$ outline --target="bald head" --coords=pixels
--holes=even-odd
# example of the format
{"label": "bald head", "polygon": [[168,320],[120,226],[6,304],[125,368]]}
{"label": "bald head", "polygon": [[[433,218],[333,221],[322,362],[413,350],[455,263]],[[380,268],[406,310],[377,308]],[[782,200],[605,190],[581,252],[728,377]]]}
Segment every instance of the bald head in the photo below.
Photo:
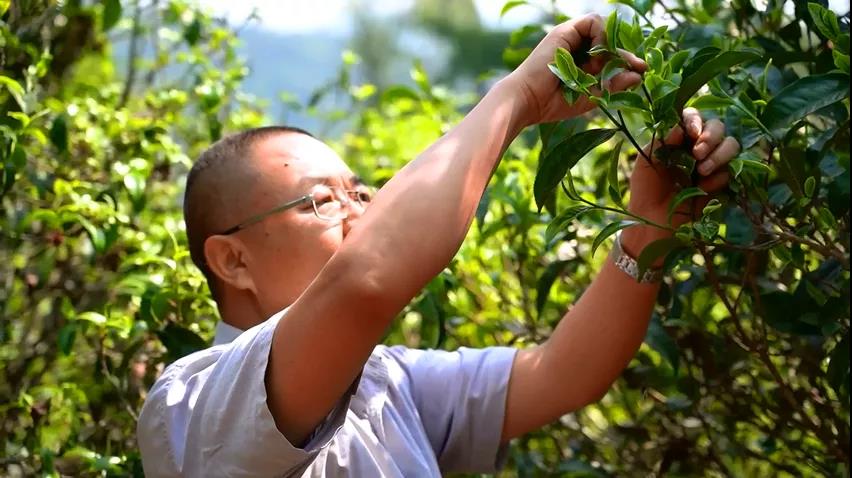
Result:
{"label": "bald head", "polygon": [[215,295],[215,279],[206,264],[204,253],[204,243],[207,238],[234,224],[230,223],[244,219],[239,213],[246,210],[248,199],[246,193],[261,175],[255,160],[255,148],[264,140],[278,135],[299,134],[313,137],[310,133],[298,128],[283,126],[272,126],[252,129],[222,138],[202,153],[188,174],[184,200],[184,216],[192,261],[204,272]]}

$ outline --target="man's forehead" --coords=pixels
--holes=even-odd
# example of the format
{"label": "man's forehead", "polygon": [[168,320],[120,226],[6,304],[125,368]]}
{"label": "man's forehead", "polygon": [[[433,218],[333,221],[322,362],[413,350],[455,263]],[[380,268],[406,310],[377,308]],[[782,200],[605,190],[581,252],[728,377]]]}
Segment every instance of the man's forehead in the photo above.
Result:
{"label": "man's forehead", "polygon": [[257,164],[264,173],[285,173],[296,181],[306,178],[347,177],[352,175],[351,171],[338,155],[329,147],[320,141],[302,134],[288,133],[273,136],[258,142],[253,151]]}

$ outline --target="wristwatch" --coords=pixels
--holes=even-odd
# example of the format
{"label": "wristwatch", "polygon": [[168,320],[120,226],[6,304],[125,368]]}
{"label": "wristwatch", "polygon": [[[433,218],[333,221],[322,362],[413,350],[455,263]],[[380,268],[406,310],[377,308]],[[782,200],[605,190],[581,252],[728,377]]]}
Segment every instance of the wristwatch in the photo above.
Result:
{"label": "wristwatch", "polygon": [[663,277],[663,269],[646,269],[640,278],[639,273],[639,267],[637,261],[623,250],[621,239],[621,231],[618,231],[615,236],[615,242],[614,247],[611,253],[615,266],[640,283],[656,283],[661,281]]}

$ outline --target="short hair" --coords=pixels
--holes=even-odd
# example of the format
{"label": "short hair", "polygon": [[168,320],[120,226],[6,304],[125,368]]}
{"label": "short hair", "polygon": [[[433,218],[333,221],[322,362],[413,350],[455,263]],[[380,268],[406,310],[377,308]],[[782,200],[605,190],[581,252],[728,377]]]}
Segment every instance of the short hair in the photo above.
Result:
{"label": "short hair", "polygon": [[236,161],[243,161],[250,156],[255,145],[264,139],[278,134],[295,133],[314,137],[310,132],[294,126],[277,125],[253,128],[221,138],[200,154],[187,175],[183,206],[184,218],[191,259],[204,275],[214,299],[218,301],[218,280],[207,264],[204,252],[204,244],[207,238],[218,232],[212,228],[217,227],[206,213],[209,205],[202,200],[205,196],[198,193],[197,189],[204,186],[203,178],[227,164]]}

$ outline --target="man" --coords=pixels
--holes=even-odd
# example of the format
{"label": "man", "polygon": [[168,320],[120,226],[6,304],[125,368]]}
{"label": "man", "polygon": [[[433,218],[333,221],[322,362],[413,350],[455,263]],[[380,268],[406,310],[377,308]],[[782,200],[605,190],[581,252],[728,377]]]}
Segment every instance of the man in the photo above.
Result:
{"label": "man", "polygon": [[[666,231],[637,226],[626,229],[621,240],[623,252],[615,254],[545,343],[518,351],[505,347],[447,352],[376,346],[389,324],[423,286],[448,264],[465,236],[482,193],[505,148],[525,126],[577,116],[593,107],[587,99],[566,106],[556,79],[546,68],[558,46],[571,50],[603,42],[602,20],[588,15],[555,27],[518,69],[499,82],[457,126],[400,171],[373,198],[332,149],[297,129],[261,128],[223,139],[205,152],[191,172],[187,184],[185,211],[192,258],[205,271],[223,319],[217,329],[215,346],[172,363],[151,390],[140,417],[138,433],[145,471],[150,476],[436,476],[449,471],[489,472],[499,467],[505,443],[602,397],[642,342],[659,285],[636,280],[624,264]],[[695,111],[686,111],[684,121],[702,177],[699,186],[712,193],[727,185],[726,165],[740,148],[717,120],[704,125]],[[676,187],[661,166],[637,162],[631,180],[631,211],[663,223]],[[632,68],[611,80],[611,91],[638,85],[646,65],[632,54],[624,54]],[[685,134],[677,127],[666,140],[674,145],[683,141]],[[604,60],[596,57],[586,68],[599,72]]]}

